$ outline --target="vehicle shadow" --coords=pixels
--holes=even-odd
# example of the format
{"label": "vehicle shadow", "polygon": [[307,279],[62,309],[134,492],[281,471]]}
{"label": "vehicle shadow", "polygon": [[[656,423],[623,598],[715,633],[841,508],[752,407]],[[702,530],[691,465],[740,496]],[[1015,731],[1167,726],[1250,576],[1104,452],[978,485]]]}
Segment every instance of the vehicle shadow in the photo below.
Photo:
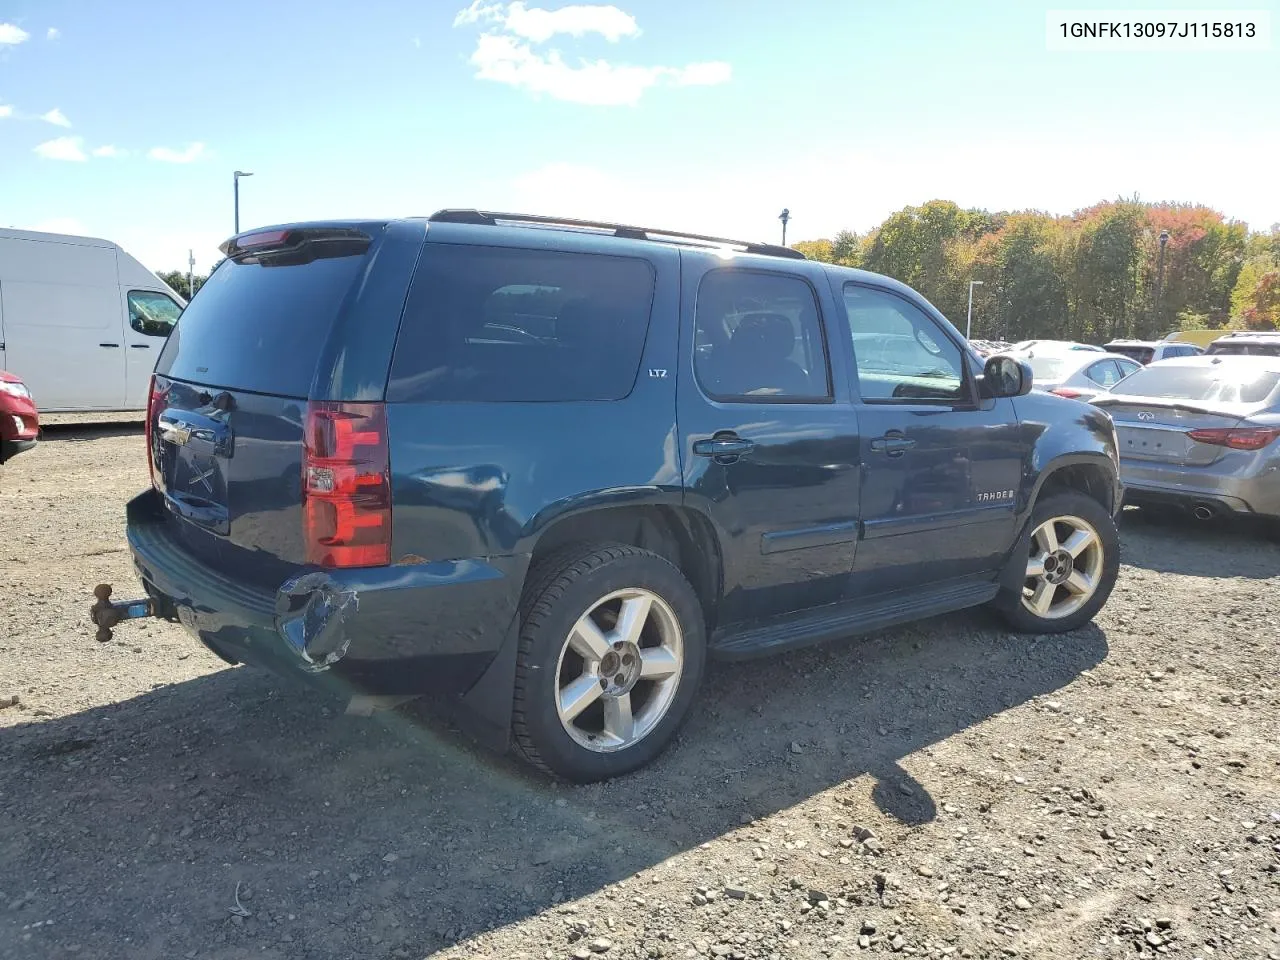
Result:
{"label": "vehicle shadow", "polygon": [[143,433],[143,423],[105,422],[107,423],[65,423],[41,424],[40,435],[40,442],[82,442],[105,438],[137,437]]}
{"label": "vehicle shadow", "polygon": [[[682,735],[653,766],[615,782],[575,788],[558,786],[471,745],[416,709],[362,719],[339,716],[335,701],[260,672],[236,667],[68,717],[10,727],[0,737],[0,855],[8,898],[31,892],[30,907],[0,914],[0,940],[18,944],[18,927],[39,917],[77,917],[76,928],[95,930],[94,957],[221,957],[421,957],[455,942],[535,915],[612,884],[824,791],[865,775],[875,778],[871,802],[906,825],[928,822],[937,814],[934,797],[902,768],[903,759],[1012,707],[1057,690],[1105,658],[1106,636],[1096,625],[1059,637],[1020,637],[993,628],[985,613],[971,613],[762,661],[716,666]],[[44,932],[30,956],[60,956],[76,933],[67,925]],[[844,790],[850,822],[877,816],[861,792]],[[253,899],[240,901],[249,917],[233,915],[237,885]],[[727,882],[709,862],[702,883]]]}
{"label": "vehicle shadow", "polygon": [[1262,518],[1216,518],[1202,522],[1181,511],[1144,508],[1128,508],[1121,515],[1122,562],[1157,572],[1216,578],[1241,577],[1255,579],[1273,578],[1280,566],[1280,523]]}

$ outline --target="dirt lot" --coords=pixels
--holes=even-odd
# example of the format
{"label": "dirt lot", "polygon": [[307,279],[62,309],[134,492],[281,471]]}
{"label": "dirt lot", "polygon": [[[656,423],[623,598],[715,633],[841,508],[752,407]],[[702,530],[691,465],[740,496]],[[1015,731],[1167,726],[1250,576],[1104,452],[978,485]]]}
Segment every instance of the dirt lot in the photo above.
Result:
{"label": "dirt lot", "polygon": [[101,580],[134,587],[122,534],[124,501],[146,481],[139,431],[116,426],[107,431],[57,434],[0,473],[0,704],[0,770],[0,957],[241,958],[603,957],[812,958],[894,953],[935,956],[1280,958],[1280,547],[1263,532],[1124,516],[1121,584],[1096,625],[1065,637],[1012,637],[981,613],[950,617],[811,652],[716,669],[684,734],[657,765],[627,780],[586,788],[560,788],[471,746],[416,710],[348,718],[339,704],[257,672],[224,666],[173,625],[122,628],[115,643],[97,645],[85,621],[92,586]]}

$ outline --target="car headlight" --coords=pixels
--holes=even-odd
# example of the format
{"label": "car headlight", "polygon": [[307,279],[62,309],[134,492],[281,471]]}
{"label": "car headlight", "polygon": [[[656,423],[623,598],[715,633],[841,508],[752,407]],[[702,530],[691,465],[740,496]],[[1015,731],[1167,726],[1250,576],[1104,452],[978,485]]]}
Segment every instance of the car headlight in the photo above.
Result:
{"label": "car headlight", "polygon": [[2,393],[25,399],[30,399],[31,395],[29,390],[22,382],[0,381],[0,393]]}

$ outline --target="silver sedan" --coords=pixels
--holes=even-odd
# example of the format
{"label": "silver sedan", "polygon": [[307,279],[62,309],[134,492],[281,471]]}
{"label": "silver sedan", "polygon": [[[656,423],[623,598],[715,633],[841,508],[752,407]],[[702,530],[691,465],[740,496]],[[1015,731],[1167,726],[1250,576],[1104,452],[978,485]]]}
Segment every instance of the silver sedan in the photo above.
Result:
{"label": "silver sedan", "polygon": [[1108,392],[1096,396],[1091,402],[1109,413],[1115,422],[1126,502],[1175,504],[1187,507],[1201,520],[1227,514],[1256,514],[1280,517],[1280,357],[1206,355],[1157,361],[1132,374]]}

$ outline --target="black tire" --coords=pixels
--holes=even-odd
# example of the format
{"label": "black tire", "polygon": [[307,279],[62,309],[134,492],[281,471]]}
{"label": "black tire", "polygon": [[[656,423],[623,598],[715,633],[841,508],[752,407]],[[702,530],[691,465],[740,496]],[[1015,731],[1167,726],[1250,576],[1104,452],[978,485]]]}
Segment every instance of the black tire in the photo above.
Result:
{"label": "black tire", "polygon": [[[704,615],[696,593],[679,570],[659,555],[633,546],[618,544],[581,544],[562,550],[542,561],[532,573],[522,601],[522,622],[514,694],[513,733],[517,753],[540,770],[568,781],[587,783],[621,776],[648,764],[661,752],[684,721],[700,686],[706,659]],[[584,746],[570,735],[557,710],[561,653],[577,621],[603,598],[619,590],[647,590],[665,602],[679,627],[684,653],[673,698],[651,730],[632,745],[602,753]]]}
{"label": "black tire", "polygon": [[[991,604],[1014,630],[1025,633],[1046,634],[1070,632],[1091,621],[1108,599],[1115,585],[1119,568],[1119,536],[1114,519],[1101,503],[1086,494],[1075,492],[1053,493],[1037,503],[1029,520],[1032,532],[1051,519],[1061,517],[1077,517],[1087,522],[1097,532],[1103,553],[1097,588],[1085,603],[1069,615],[1057,618],[1040,617],[1023,603],[1023,587],[1003,590]],[[1028,555],[1037,549],[1034,541]]]}

